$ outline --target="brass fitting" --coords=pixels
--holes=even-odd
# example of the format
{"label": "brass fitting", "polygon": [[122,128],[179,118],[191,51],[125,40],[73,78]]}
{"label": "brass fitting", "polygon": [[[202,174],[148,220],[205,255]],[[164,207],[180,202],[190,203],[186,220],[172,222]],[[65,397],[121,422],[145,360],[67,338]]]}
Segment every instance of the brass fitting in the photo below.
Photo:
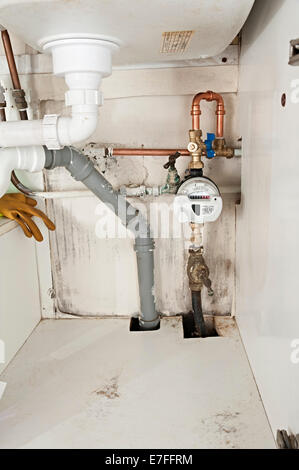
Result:
{"label": "brass fitting", "polygon": [[213,148],[215,151],[215,156],[218,157],[223,157],[230,158],[234,157],[234,149],[227,147],[224,138],[216,138],[213,143]]}
{"label": "brass fitting", "polygon": [[203,243],[203,239],[202,230],[200,224],[191,222],[190,225],[191,231],[191,235],[190,240],[193,246],[193,247],[197,247],[197,249],[201,247]]}
{"label": "brass fitting", "polygon": [[191,291],[197,291],[197,292],[202,290],[203,286],[206,286],[208,290],[208,294],[212,296],[214,293],[211,287],[211,281],[209,278],[209,271],[208,267],[205,262],[203,256],[203,249],[193,250],[191,247],[189,250],[189,255],[187,269],[187,273],[189,280],[189,286]]}
{"label": "brass fitting", "polygon": [[175,166],[175,165],[177,158],[179,158],[181,154],[178,152],[175,153],[170,155],[167,163],[162,166],[166,169],[168,169],[167,179],[166,180],[166,184],[162,186],[161,192],[164,193],[170,193],[175,194],[177,191],[180,184],[180,177]]}
{"label": "brass fitting", "polygon": [[12,90],[12,95],[15,101],[16,106],[18,110],[23,110],[27,109],[28,106],[25,97],[25,93],[23,89],[16,89]]}
{"label": "brass fitting", "polygon": [[[202,159],[203,156],[206,156],[206,146],[202,138],[202,130],[189,130],[189,137],[190,141],[188,145],[188,150],[191,154],[192,160],[189,165],[189,169],[202,169],[204,166]],[[225,139],[223,138],[216,138],[213,143],[213,149],[215,152],[215,157],[223,157],[230,158],[234,157],[234,149],[226,146]]]}
{"label": "brass fitting", "polygon": [[201,159],[202,155],[205,150],[205,145],[202,139],[202,132],[201,130],[197,130],[191,129],[193,130],[189,130],[189,139],[190,141],[188,145],[188,150],[192,156],[192,160],[189,165],[189,169],[201,169],[205,166],[204,165]]}

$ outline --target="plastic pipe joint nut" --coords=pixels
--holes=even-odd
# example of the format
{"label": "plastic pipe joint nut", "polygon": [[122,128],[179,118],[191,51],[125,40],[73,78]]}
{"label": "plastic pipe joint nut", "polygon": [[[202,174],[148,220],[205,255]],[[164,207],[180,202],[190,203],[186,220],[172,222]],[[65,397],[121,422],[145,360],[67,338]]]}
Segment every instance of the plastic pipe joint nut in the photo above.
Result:
{"label": "plastic pipe joint nut", "polygon": [[102,93],[98,90],[86,90],[74,89],[72,90],[68,90],[65,94],[65,100],[66,106],[81,105],[92,105],[103,106],[103,97]]}
{"label": "plastic pipe joint nut", "polygon": [[207,158],[211,158],[210,159],[215,157],[215,152],[212,147],[213,142],[215,139],[215,134],[213,133],[207,133],[207,138],[204,142],[206,146],[206,154]]}

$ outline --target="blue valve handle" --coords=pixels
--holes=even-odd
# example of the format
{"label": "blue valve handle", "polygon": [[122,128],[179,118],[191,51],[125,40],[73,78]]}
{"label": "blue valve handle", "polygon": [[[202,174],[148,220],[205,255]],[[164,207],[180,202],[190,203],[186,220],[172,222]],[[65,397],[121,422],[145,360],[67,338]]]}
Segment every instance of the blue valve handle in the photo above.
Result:
{"label": "blue valve handle", "polygon": [[207,158],[211,158],[210,159],[215,157],[215,152],[212,147],[212,144],[215,138],[215,134],[213,133],[207,133],[207,138],[204,142],[206,146],[206,154]]}

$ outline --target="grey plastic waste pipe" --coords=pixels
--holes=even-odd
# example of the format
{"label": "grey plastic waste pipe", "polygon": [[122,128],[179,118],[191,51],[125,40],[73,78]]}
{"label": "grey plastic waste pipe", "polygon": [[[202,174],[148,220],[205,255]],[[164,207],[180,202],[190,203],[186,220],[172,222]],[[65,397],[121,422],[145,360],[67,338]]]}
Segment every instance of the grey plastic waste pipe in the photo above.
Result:
{"label": "grey plastic waste pipe", "polygon": [[159,314],[156,312],[154,294],[154,264],[153,257],[154,243],[150,233],[150,228],[142,215],[132,206],[128,202],[120,193],[116,192],[108,181],[96,169],[91,161],[85,156],[77,150],[71,147],[65,147],[60,150],[49,150],[45,148],[46,159],[45,166],[46,169],[52,169],[58,167],[65,167],[76,180],[84,183],[100,200],[114,209],[115,213],[121,220],[125,227],[133,231],[135,238],[135,243],[134,248],[136,252],[137,260],[140,301],[141,312],[139,320],[141,330],[150,330],[155,328],[159,323]]}

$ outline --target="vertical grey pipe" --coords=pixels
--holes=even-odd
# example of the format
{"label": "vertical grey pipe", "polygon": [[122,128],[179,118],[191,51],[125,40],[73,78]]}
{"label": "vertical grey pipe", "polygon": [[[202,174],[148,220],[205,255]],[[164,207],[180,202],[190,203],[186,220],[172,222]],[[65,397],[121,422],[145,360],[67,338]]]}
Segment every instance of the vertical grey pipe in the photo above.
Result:
{"label": "vertical grey pipe", "polygon": [[46,157],[45,169],[52,169],[58,167],[65,167],[75,179],[84,183],[102,202],[113,207],[116,214],[127,228],[133,230],[129,224],[138,217],[137,228],[139,233],[135,237],[135,248],[137,259],[138,274],[141,314],[139,322],[141,329],[148,330],[154,329],[159,323],[159,316],[155,309],[154,288],[154,263],[153,258],[154,242],[151,236],[149,227],[146,221],[139,211],[129,204],[125,198],[113,189],[110,183],[96,169],[90,160],[74,148],[70,147],[65,147],[60,150],[51,150],[45,149]]}
{"label": "vertical grey pipe", "polygon": [[159,323],[159,318],[156,313],[154,297],[154,259],[153,254],[154,246],[154,242],[152,238],[147,238],[135,237],[135,248],[137,259],[138,276],[141,311],[141,317],[139,321],[141,329],[154,329]]}

